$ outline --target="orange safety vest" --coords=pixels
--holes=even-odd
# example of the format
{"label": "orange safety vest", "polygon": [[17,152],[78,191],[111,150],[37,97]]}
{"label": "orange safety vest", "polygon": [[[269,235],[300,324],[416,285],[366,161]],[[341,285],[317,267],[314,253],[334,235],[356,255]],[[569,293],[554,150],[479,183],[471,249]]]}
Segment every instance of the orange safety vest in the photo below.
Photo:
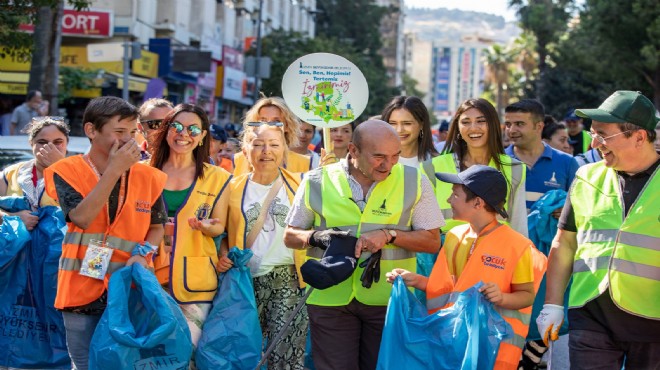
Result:
{"label": "orange safety vest", "polygon": [[[532,261],[534,273],[534,294],[536,294],[546,268],[547,259],[541,252],[536,249],[531,241],[518,233],[506,233],[507,238],[506,243],[500,235],[509,225],[502,225],[491,233],[482,237],[455,284],[452,279],[445,248],[442,249],[430,275],[426,291],[427,301],[427,309],[431,313],[451,305],[451,292],[463,292],[480,281],[497,283],[503,293],[510,293],[512,280],[516,265],[527,248],[532,248]],[[500,370],[517,368],[528,331],[532,310],[532,305],[518,310],[512,310],[494,307],[512,327],[514,332],[513,338],[503,340],[500,345],[494,368]],[[463,235],[469,227],[469,223],[455,227],[448,232],[457,235]]]}
{"label": "orange safety vest", "polygon": [[[124,266],[136,244],[144,241],[151,225],[151,208],[161,195],[166,181],[166,174],[139,162],[130,168],[127,183],[125,201],[111,225],[109,221],[107,203],[86,229],[81,229],[72,222],[67,222],[68,228],[63,243],[58,275],[58,287],[54,306],[59,309],[82,306],[90,303],[99,298],[107,288],[110,275],[115,271]],[[57,174],[84,197],[88,196],[98,183],[97,176],[81,155],[62,159],[44,170],[47,195],[57,199],[53,175]],[[103,240],[114,248],[109,267],[103,281],[78,274],[89,242],[94,239]]]}

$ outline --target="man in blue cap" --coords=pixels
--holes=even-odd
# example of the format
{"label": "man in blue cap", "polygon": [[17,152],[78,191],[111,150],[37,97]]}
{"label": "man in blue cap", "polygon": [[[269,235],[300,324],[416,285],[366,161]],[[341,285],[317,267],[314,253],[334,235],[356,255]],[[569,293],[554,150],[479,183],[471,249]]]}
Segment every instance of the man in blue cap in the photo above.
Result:
{"label": "man in blue cap", "polygon": [[656,134],[654,129],[660,120],[651,101],[638,91],[616,91],[596,109],[576,109],[577,116],[592,118],[591,134],[593,147],[600,151],[604,160],[583,166],[578,170],[559,220],[558,231],[553,241],[547,274],[547,290],[544,307],[536,321],[540,332],[546,341],[557,339],[557,333],[564,318],[563,304],[565,288],[572,277],[569,299],[569,350],[572,369],[651,369],[657,369],[660,362],[660,307],[658,300],[660,293],[660,177],[658,171],[660,156],[653,145]]}
{"label": "man in blue cap", "polygon": [[568,130],[569,138],[569,142],[573,148],[573,155],[575,156],[583,153],[589,150],[591,139],[587,131],[584,131],[583,118],[577,115],[574,109],[570,109],[564,119]]}

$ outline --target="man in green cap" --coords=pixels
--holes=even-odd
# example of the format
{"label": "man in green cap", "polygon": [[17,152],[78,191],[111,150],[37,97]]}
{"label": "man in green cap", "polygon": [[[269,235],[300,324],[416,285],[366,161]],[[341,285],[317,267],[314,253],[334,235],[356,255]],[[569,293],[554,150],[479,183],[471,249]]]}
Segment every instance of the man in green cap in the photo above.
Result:
{"label": "man in green cap", "polygon": [[539,330],[545,341],[555,340],[563,319],[563,297],[569,278],[573,278],[569,299],[569,345],[571,369],[622,369],[656,369],[660,361],[660,238],[660,177],[658,173],[660,158],[653,145],[656,134],[654,130],[660,119],[652,102],[640,93],[632,91],[617,91],[602,103],[598,109],[576,109],[577,116],[593,119],[591,128],[592,146],[600,151],[604,160],[579,168],[561,216],[548,261],[546,304],[537,319]]}

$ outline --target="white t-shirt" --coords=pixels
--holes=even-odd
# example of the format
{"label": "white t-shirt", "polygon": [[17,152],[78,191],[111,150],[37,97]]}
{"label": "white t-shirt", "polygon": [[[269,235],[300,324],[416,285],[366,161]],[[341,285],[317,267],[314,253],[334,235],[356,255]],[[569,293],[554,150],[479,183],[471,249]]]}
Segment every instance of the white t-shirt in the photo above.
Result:
{"label": "white t-shirt", "polygon": [[[277,266],[294,264],[293,251],[285,246],[283,240],[286,224],[285,220],[291,206],[286,190],[286,184],[283,184],[278,193],[273,199],[265,219],[262,229],[258,234],[252,247],[253,256],[249,264],[253,277],[265,275]],[[262,210],[263,203],[272,185],[263,185],[249,180],[242,205],[242,210],[246,217],[247,225],[247,236]]]}
{"label": "white t-shirt", "polygon": [[406,166],[414,167],[416,168],[420,168],[420,164],[422,163],[418,158],[417,156],[411,157],[413,158],[408,158],[401,156],[400,155],[398,163],[400,163]]}

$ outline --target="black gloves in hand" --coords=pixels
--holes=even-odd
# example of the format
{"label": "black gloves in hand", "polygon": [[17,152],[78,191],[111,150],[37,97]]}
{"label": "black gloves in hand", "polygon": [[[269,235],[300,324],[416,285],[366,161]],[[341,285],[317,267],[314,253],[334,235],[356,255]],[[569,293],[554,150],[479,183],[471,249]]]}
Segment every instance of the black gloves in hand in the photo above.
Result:
{"label": "black gloves in hand", "polygon": [[362,262],[361,262],[359,266],[364,268],[361,278],[362,286],[366,288],[370,288],[373,282],[378,282],[380,278],[380,262],[382,254],[382,250],[378,250],[378,251],[374,253],[368,258]]}
{"label": "black gloves in hand", "polygon": [[335,227],[336,228],[319,231],[314,231],[310,237],[309,241],[309,245],[320,248],[324,250],[328,248],[330,245],[332,238],[335,237],[343,238],[349,236],[349,231],[343,231]]}

